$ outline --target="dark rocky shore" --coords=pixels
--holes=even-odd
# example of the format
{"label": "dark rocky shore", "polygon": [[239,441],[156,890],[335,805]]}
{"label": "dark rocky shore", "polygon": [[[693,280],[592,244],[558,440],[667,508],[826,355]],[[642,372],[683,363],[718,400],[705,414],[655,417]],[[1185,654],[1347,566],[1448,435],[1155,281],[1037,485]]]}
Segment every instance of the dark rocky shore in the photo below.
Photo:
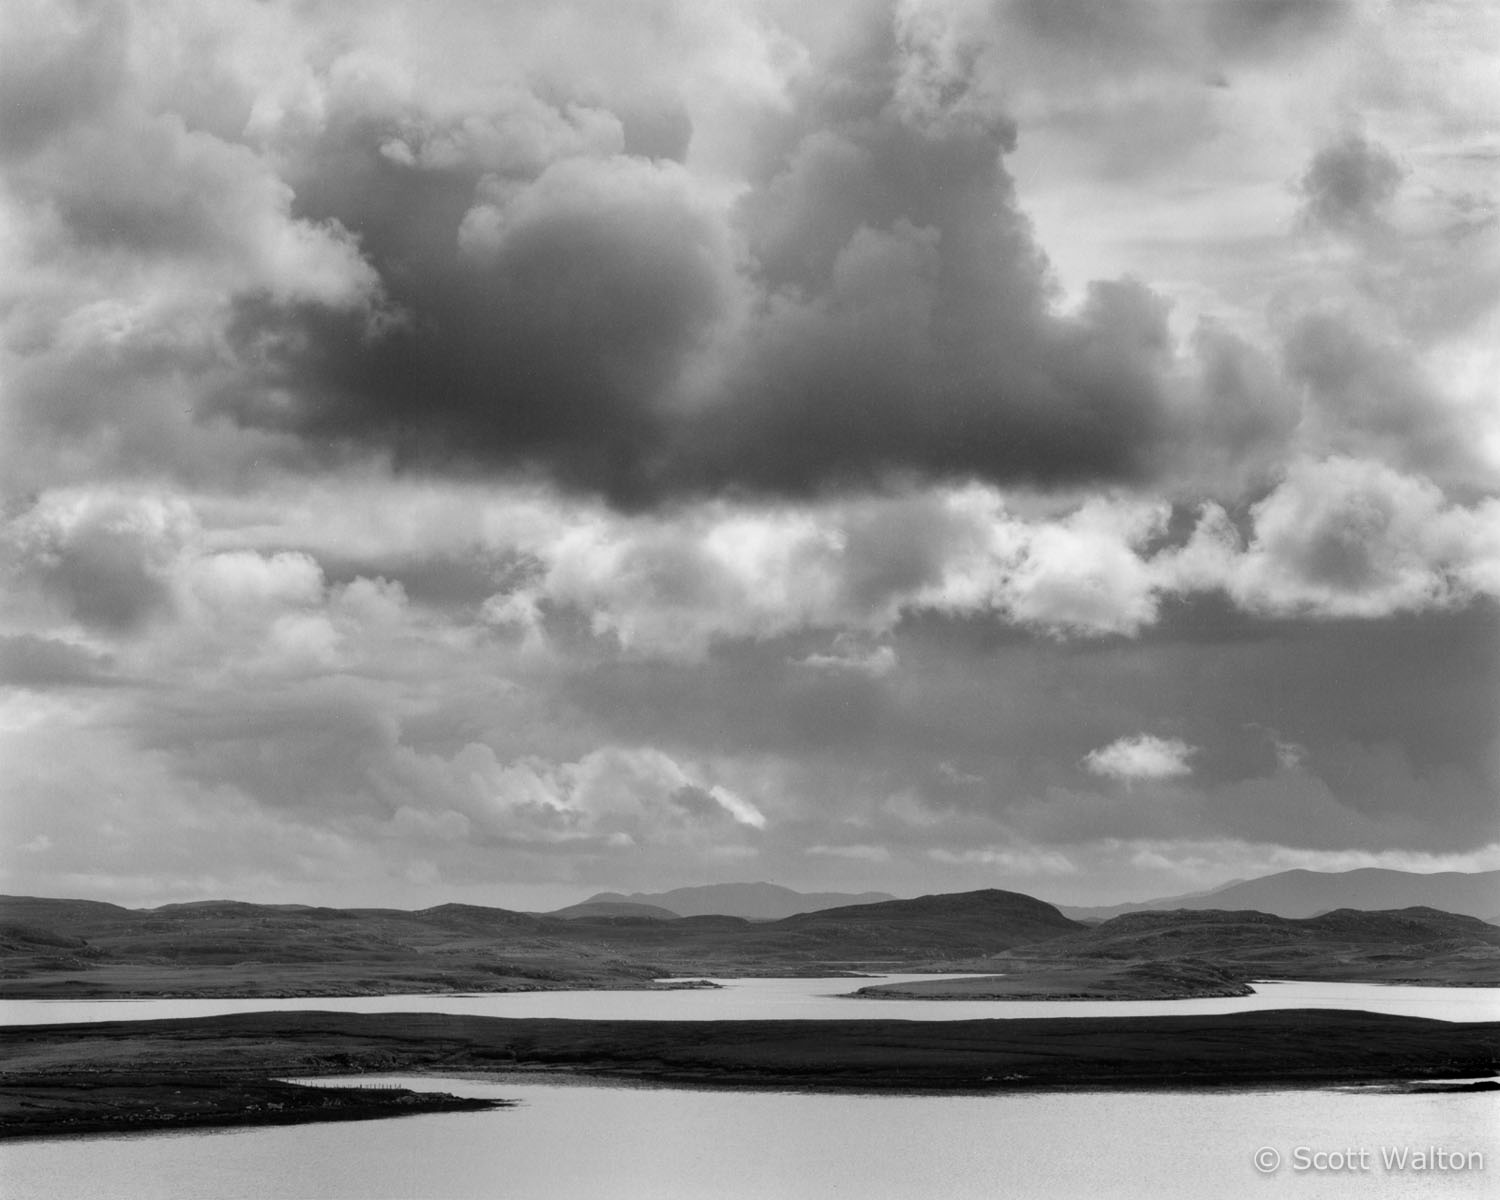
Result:
{"label": "dark rocky shore", "polygon": [[366,1072],[454,1074],[546,1072],[671,1085],[850,1091],[1004,1091],[1060,1089],[1207,1089],[1337,1085],[1471,1079],[1500,1073],[1500,1022],[1462,1023],[1334,1010],[1282,1010],[1220,1016],[1012,1019],[941,1022],[884,1021],[584,1021],[407,1014],[273,1012],[175,1020],[11,1027],[0,1055],[0,1137],[225,1124],[286,1123],[484,1107],[488,1103],[415,1093],[300,1089],[277,1079]]}

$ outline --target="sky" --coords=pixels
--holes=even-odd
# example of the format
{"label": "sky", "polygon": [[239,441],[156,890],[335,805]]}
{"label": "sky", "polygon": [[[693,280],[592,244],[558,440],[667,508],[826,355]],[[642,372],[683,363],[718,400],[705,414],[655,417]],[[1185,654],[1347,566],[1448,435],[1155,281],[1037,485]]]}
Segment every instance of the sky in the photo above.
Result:
{"label": "sky", "polygon": [[1302,0],[724,0],[369,0],[11,0],[0,22],[0,891],[150,904],[209,898],[418,908],[451,900],[542,910],[593,894],[742,880],[909,895],[997,886],[1075,905],[1174,895],[1287,868],[1500,868],[1500,19],[1487,3]]}

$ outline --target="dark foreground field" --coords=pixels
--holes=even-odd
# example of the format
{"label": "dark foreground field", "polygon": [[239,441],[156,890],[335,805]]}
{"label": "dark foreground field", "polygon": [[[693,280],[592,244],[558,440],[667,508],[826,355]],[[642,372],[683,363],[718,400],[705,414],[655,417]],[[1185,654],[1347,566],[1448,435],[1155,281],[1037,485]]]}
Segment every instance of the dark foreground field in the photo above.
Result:
{"label": "dark foreground field", "polygon": [[260,1013],[178,1020],[11,1027],[0,1055],[0,1135],[15,1137],[90,1131],[181,1127],[186,1093],[216,1097],[212,1123],[256,1123],[426,1111],[417,1100],[390,1099],[384,1112],[328,1109],[312,1098],[297,1112],[263,1107],[289,1098],[264,1092],[278,1078],[371,1072],[433,1073],[557,1072],[674,1085],[841,1090],[995,1091],[1062,1088],[1202,1089],[1428,1081],[1500,1074],[1500,1022],[1459,1024],[1416,1018],[1325,1010],[1287,1010],[1218,1016],[1020,1019],[937,1022],[881,1021],[582,1021],[409,1014]]}

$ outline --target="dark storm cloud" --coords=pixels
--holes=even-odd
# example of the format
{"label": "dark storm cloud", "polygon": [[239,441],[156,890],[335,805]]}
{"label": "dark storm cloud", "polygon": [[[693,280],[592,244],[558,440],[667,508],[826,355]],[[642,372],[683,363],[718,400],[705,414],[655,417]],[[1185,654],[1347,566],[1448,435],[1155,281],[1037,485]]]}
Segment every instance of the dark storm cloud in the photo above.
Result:
{"label": "dark storm cloud", "polygon": [[[384,317],[242,297],[231,338],[255,379],[219,401],[245,425],[295,432],[309,441],[390,448],[401,462],[446,468],[538,468],[565,483],[629,503],[730,489],[795,495],[910,476],[1064,483],[1149,476],[1169,436],[1165,378],[1173,363],[1163,304],[1139,283],[1096,284],[1081,312],[1058,317],[1046,262],[1021,215],[1001,156],[1014,145],[1014,128],[971,96],[964,73],[923,64],[884,11],[867,20],[856,45],[798,80],[789,112],[764,117],[755,137],[760,164],[733,215],[714,207],[698,180],[668,160],[682,140],[669,126],[566,106],[525,113],[557,143],[594,149],[544,165],[499,153],[494,141],[450,132],[412,147],[411,116],[353,113],[335,120],[292,170],[299,214],[353,230],[384,288]],[[653,160],[616,153],[636,146]]]}
{"label": "dark storm cloud", "polygon": [[[724,306],[724,278],[715,257],[714,232],[677,194],[666,172],[629,159],[602,170],[613,179],[556,179],[558,205],[537,204],[510,224],[497,244],[466,251],[457,238],[463,213],[450,179],[429,176],[380,157],[373,146],[358,170],[360,194],[405,196],[396,219],[413,225],[388,232],[342,209],[381,271],[395,316],[373,331],[362,314],[335,313],[316,305],[283,308],[252,297],[241,302],[232,334],[246,356],[259,361],[265,393],[234,402],[235,415],[249,424],[290,427],[309,439],[341,439],[390,447],[410,465],[543,465],[566,483],[624,493],[633,489],[663,437],[664,409],[685,356],[705,337]],[[283,393],[294,397],[290,412],[279,406]],[[573,181],[591,191],[567,194]],[[625,191],[611,195],[612,182],[624,182]]]}
{"label": "dark storm cloud", "polygon": [[1300,184],[1305,200],[1305,218],[1313,224],[1336,230],[1358,228],[1378,221],[1396,193],[1405,174],[1403,168],[1387,150],[1357,133],[1350,133],[1315,156]]}

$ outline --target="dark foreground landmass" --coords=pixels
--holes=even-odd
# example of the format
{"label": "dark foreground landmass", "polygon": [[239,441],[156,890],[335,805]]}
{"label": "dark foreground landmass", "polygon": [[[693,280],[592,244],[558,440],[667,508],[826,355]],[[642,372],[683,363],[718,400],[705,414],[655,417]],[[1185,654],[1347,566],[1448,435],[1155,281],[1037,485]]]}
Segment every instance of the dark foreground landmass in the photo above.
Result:
{"label": "dark foreground landmass", "polygon": [[444,1098],[403,1098],[399,1093],[309,1093],[302,1107],[290,1108],[282,1079],[368,1072],[434,1074],[545,1072],[670,1085],[852,1091],[996,1091],[1070,1088],[1195,1089],[1413,1083],[1500,1074],[1500,1022],[1463,1023],[1335,1010],[1282,1010],[1219,1016],[1016,1019],[933,1022],[885,1021],[588,1021],[494,1018],[432,1014],[254,1013],[192,1019],[10,1027],[0,1054],[0,1137],[169,1127],[185,1118],[159,1118],[154,1112],[189,1109],[193,1086],[212,1098],[212,1124],[318,1120],[481,1105]]}

